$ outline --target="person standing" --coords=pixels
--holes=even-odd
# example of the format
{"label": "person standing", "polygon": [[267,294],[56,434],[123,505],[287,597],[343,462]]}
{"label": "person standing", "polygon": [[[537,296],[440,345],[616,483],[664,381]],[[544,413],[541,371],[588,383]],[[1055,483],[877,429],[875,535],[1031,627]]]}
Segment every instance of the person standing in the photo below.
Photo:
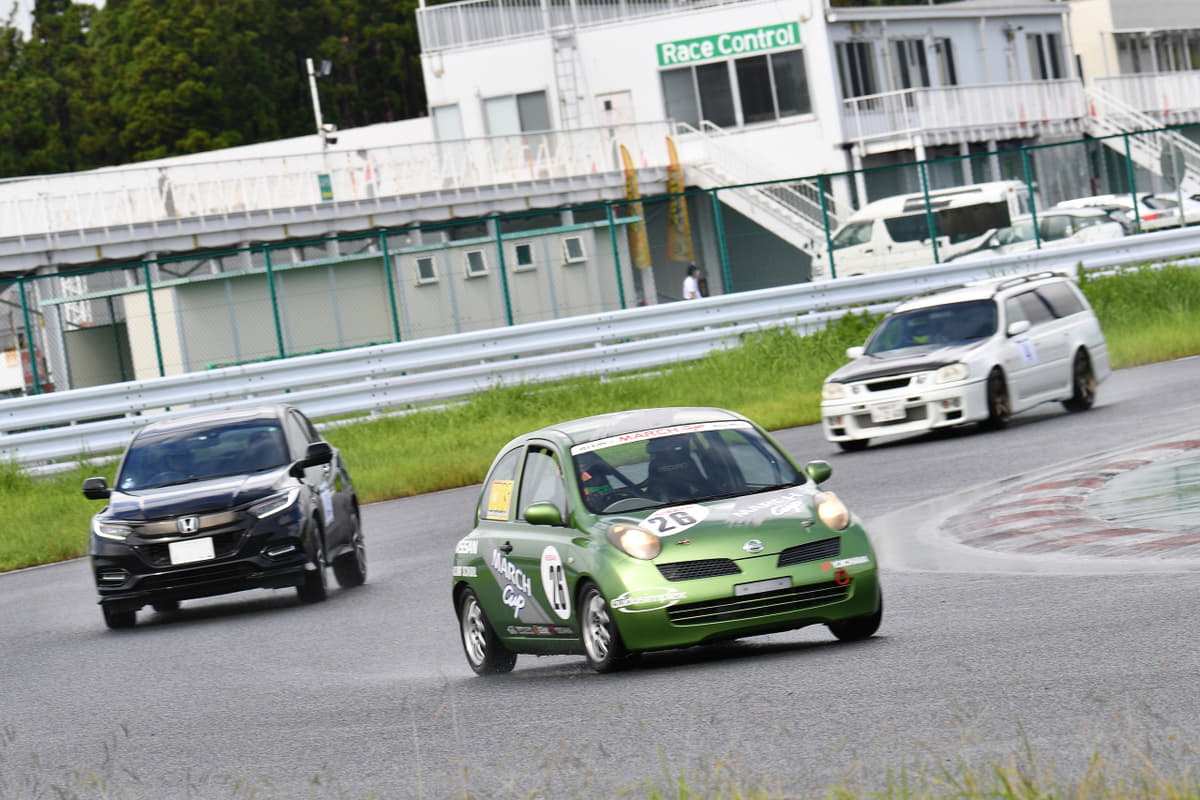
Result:
{"label": "person standing", "polygon": [[700,290],[698,278],[699,274],[699,269],[693,264],[688,267],[687,275],[683,282],[682,296],[684,300],[697,299],[702,296]]}

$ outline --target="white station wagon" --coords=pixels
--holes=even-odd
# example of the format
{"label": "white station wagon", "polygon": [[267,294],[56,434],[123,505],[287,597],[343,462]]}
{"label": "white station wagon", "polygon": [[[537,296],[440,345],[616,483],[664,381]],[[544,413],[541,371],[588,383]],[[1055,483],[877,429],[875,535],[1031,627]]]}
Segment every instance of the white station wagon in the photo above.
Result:
{"label": "white station wagon", "polygon": [[853,360],[826,378],[821,406],[824,437],[847,451],[861,450],[876,436],[914,433],[975,422],[994,428],[1003,428],[1011,415],[1046,402],[1062,402],[1069,411],[1085,410],[1093,406],[1097,385],[1111,373],[1109,357],[1101,327],[1088,302],[1070,277],[1060,273],[1041,273],[981,281],[905,301],[887,315],[862,347],[848,347],[846,356]]}

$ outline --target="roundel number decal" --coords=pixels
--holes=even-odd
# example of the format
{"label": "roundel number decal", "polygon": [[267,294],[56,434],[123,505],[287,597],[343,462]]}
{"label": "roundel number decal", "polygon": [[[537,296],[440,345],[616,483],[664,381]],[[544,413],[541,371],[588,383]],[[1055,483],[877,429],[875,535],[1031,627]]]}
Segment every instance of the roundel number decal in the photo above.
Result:
{"label": "roundel number decal", "polygon": [[564,564],[556,548],[548,545],[543,551],[541,558],[541,574],[544,591],[550,606],[558,617],[565,620],[569,618],[571,611],[570,597],[567,584]]}
{"label": "roundel number decal", "polygon": [[708,508],[699,504],[679,506],[660,510],[645,519],[645,525],[660,537],[672,536],[682,533],[705,519],[708,514]]}

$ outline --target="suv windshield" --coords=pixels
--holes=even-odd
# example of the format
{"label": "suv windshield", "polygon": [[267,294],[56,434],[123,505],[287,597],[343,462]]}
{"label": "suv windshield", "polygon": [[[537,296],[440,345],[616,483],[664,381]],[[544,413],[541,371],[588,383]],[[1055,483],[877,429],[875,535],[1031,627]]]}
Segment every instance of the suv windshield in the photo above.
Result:
{"label": "suv windshield", "polygon": [[989,337],[996,332],[997,314],[995,303],[990,300],[977,300],[918,309],[894,314],[885,319],[872,335],[865,349],[865,354],[872,355],[907,348],[925,348],[964,343]]}
{"label": "suv windshield", "polygon": [[806,480],[783,454],[751,426],[741,423],[707,423],[693,426],[689,432],[666,435],[633,433],[576,446],[572,450],[574,467],[587,508],[594,513],[616,513],[744,494],[802,483]]}
{"label": "suv windshield", "polygon": [[122,490],[146,489],[274,468],[288,463],[286,444],[280,426],[273,423],[257,423],[213,427],[200,429],[192,428],[137,437],[126,455],[117,478],[117,487]]}

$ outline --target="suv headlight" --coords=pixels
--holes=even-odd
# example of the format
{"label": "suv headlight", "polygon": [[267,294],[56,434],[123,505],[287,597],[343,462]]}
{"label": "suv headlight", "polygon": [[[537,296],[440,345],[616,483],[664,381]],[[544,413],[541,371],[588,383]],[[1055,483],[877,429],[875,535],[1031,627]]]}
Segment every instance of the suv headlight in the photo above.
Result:
{"label": "suv headlight", "polygon": [[661,541],[655,534],[638,527],[621,524],[617,524],[608,529],[607,536],[612,544],[628,555],[641,560],[650,560],[658,556],[661,551]]}
{"label": "suv headlight", "polygon": [[846,387],[840,383],[825,383],[822,388],[822,400],[839,400],[846,396]]}
{"label": "suv headlight", "polygon": [[824,524],[831,529],[837,531],[843,530],[850,525],[850,513],[842,501],[833,492],[821,492],[816,495],[815,499],[818,515]]}
{"label": "suv headlight", "polygon": [[970,369],[965,363],[957,363],[946,365],[938,369],[935,374],[935,383],[939,384],[953,382],[962,381],[969,377]]}
{"label": "suv headlight", "polygon": [[116,523],[102,520],[98,518],[94,517],[92,521],[92,532],[98,537],[108,540],[122,542],[126,540],[131,531],[131,527],[126,524]]}
{"label": "suv headlight", "polygon": [[249,512],[260,519],[280,512],[294,504],[299,494],[299,488],[295,487],[277,494],[257,503],[249,508]]}

